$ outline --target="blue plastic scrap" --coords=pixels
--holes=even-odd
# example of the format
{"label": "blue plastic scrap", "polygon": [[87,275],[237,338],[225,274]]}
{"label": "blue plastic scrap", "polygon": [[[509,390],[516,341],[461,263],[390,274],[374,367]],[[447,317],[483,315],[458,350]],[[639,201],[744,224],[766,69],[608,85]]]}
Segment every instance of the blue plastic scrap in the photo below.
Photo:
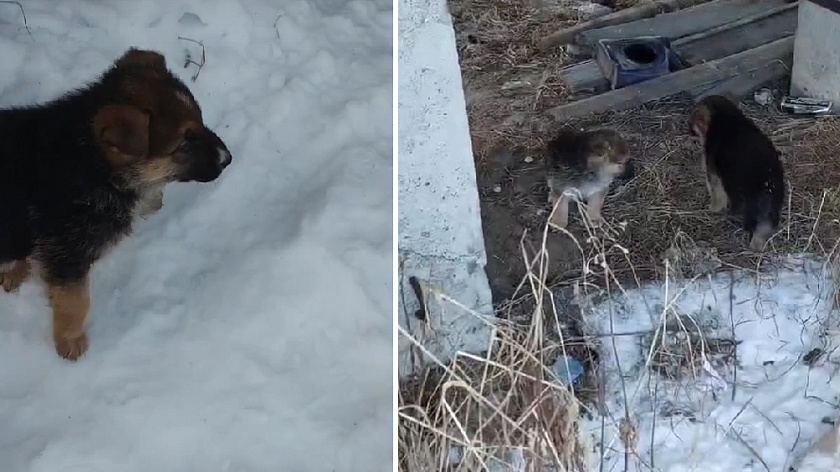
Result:
{"label": "blue plastic scrap", "polygon": [[575,383],[584,371],[583,365],[575,359],[570,357],[561,355],[555,362],[553,366],[553,370],[558,379],[558,381],[567,386],[572,385]]}

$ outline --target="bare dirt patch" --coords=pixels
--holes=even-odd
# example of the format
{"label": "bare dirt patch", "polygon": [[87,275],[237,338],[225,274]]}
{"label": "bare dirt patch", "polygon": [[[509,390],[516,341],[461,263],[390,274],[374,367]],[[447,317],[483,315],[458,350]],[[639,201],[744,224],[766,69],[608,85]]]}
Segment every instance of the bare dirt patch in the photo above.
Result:
{"label": "bare dirt patch", "polygon": [[[621,280],[636,282],[663,277],[664,258],[682,265],[681,270],[694,273],[700,265],[711,270],[732,267],[756,268],[763,257],[747,250],[747,238],[736,221],[710,213],[700,164],[701,147],[689,139],[686,122],[692,103],[688,98],[677,97],[620,113],[609,113],[581,121],[562,123],[554,121],[543,112],[570,99],[558,71],[577,60],[559,49],[542,54],[535,44],[547,34],[582,20],[570,1],[530,0],[450,0],[461,64],[477,172],[485,240],[488,256],[487,271],[496,302],[505,305],[520,294],[517,290],[527,270],[521,244],[534,253],[542,246],[542,232],[550,210],[542,170],[542,145],[562,126],[610,126],[621,132],[630,144],[636,166],[636,178],[614,187],[607,198],[603,213],[609,225],[592,235],[573,211],[568,234],[551,233],[545,241],[550,260],[547,282],[552,288],[580,280],[584,274],[595,283],[603,279],[604,262]],[[741,107],[773,139],[782,155],[790,191],[789,203],[784,210],[782,231],[771,240],[769,253],[831,252],[840,235],[840,122],[837,118],[796,118],[745,99]],[[607,246],[596,247],[595,239],[611,241]],[[777,90],[787,90],[786,84],[774,84]]]}

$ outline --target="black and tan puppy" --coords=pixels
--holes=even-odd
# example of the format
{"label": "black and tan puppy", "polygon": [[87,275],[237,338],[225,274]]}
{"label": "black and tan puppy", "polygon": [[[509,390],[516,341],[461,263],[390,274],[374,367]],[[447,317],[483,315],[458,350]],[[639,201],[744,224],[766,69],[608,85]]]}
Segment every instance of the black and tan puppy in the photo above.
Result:
{"label": "black and tan puppy", "polygon": [[214,181],[231,161],[231,156],[223,141],[203,124],[201,110],[187,86],[167,69],[164,58],[156,52],[130,49],[95,82],[44,105],[0,110],[0,283],[6,291],[13,291],[29,276],[31,264],[45,284],[52,313],[55,348],[60,356],[74,360],[83,355],[89,345],[83,326],[90,307],[88,275],[93,264],[110,248],[130,233],[134,217],[147,215],[161,207],[163,186],[173,181]]}
{"label": "black and tan puppy", "polygon": [[549,191],[548,203],[556,207],[548,223],[563,229],[568,225],[569,200],[586,200],[588,216],[594,226],[599,226],[602,221],[601,209],[610,184],[616,179],[632,177],[632,166],[628,156],[628,145],[616,131],[607,129],[584,131],[564,130],[548,143],[545,155],[546,174]]}
{"label": "black and tan puppy", "polygon": [[705,157],[702,161],[705,171],[707,188],[710,195],[710,211],[723,212],[728,206],[732,214],[740,216],[743,227],[750,235],[750,248],[757,251],[763,249],[767,241],[778,228],[786,191],[782,164],[777,151],[768,137],[747,117],[743,114],[736,104],[723,96],[713,95],[703,99],[697,104],[689,121],[690,133],[703,141]]}

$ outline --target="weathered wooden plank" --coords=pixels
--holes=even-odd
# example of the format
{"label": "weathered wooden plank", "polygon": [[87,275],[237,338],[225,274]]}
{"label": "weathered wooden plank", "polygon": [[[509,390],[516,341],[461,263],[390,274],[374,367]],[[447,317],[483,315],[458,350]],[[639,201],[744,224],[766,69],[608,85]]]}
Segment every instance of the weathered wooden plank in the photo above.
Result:
{"label": "weathered wooden plank", "polygon": [[788,74],[790,70],[790,63],[775,62],[774,64],[768,64],[767,67],[756,72],[747,73],[727,78],[722,81],[705,88],[699,87],[693,88],[687,91],[692,98],[696,101],[710,95],[725,95],[733,100],[738,101],[748,95],[762,85],[781,78]]}
{"label": "weathered wooden plank", "polygon": [[590,20],[559,31],[544,38],[539,44],[540,49],[544,51],[552,48],[573,42],[576,36],[585,31],[608,26],[621,24],[663,13],[675,11],[702,3],[707,3],[711,0],[654,0],[654,1],[610,13],[601,17]]}
{"label": "weathered wooden plank", "polygon": [[[744,89],[743,81],[736,80],[738,76],[747,75],[759,83],[780,77],[789,71],[792,60],[794,37],[790,36],[765,45],[717,60],[698,65],[654,79],[584,99],[548,110],[548,114],[560,120],[584,117],[594,113],[600,113],[610,110],[620,111],[683,92],[687,92],[696,97],[715,89],[717,93],[736,95],[739,88]],[[727,85],[734,88],[727,90]]]}
{"label": "weathered wooden plank", "polygon": [[684,43],[680,42],[674,45],[674,50],[686,61],[692,65],[724,57],[756,47],[795,34],[797,25],[798,15],[797,10],[794,5],[793,8],[785,8],[777,14],[731,28],[690,41]]}
{"label": "weathered wooden plank", "polygon": [[579,44],[594,45],[596,41],[603,39],[616,39],[650,35],[663,36],[673,40],[686,36],[702,32],[742,18],[756,15],[790,3],[789,0],[762,0],[758,1],[740,0],[716,0],[679,11],[663,14],[628,23],[586,31],[577,37]]}
{"label": "weathered wooden plank", "polygon": [[562,68],[559,72],[559,74],[566,84],[573,96],[597,94],[606,91],[610,89],[610,82],[604,76],[595,60],[587,60]]}
{"label": "weathered wooden plank", "polygon": [[[695,65],[741,52],[795,34],[798,16],[795,5],[787,5],[778,9],[769,16],[761,15],[742,19],[739,24],[729,28],[715,31],[708,35],[695,35],[677,40],[672,43],[672,48],[691,65]],[[588,60],[562,69],[560,74],[574,95],[583,95],[599,93],[609,90],[609,81],[603,75],[594,60]]]}

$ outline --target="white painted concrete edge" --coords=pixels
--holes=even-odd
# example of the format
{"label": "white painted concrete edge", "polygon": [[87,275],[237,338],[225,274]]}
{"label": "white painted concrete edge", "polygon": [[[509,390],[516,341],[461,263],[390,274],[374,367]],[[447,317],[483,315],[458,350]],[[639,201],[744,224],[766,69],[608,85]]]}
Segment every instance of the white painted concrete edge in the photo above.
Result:
{"label": "white painted concrete edge", "polygon": [[[421,343],[428,352],[442,361],[449,360],[457,351],[478,352],[487,350],[493,319],[492,297],[484,268],[486,260],[474,163],[453,27],[445,0],[399,0],[398,77],[399,83],[398,115],[398,193],[399,308],[399,324]],[[405,336],[399,335],[398,355],[400,377],[432,359],[413,355],[419,352]],[[413,315],[420,305],[408,282],[410,276],[416,277],[426,289],[427,319],[419,320]],[[435,297],[433,293],[443,293],[457,303],[452,303]]]}
{"label": "white painted concrete edge", "polygon": [[791,74],[790,94],[794,96],[830,100],[832,104],[832,114],[840,112],[840,45],[840,14],[806,0],[799,2],[798,13],[798,25],[794,40],[793,64]]}

